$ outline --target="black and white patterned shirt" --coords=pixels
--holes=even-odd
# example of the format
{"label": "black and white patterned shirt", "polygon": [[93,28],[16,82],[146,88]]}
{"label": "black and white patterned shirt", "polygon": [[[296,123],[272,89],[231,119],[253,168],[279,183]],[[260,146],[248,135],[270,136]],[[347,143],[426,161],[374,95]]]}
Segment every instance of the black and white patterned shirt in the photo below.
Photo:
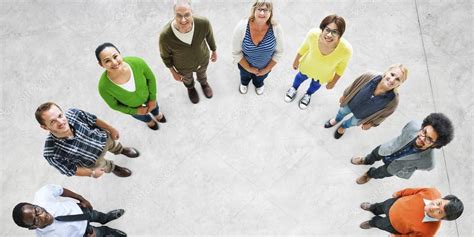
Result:
{"label": "black and white patterned shirt", "polygon": [[70,109],[66,111],[65,115],[74,134],[74,138],[58,138],[51,134],[49,134],[45,142],[44,155],[45,159],[53,166],[59,170],[63,174],[70,176],[76,175],[77,166],[86,167],[90,167],[94,165],[97,159],[104,149],[106,144],[107,136],[107,132],[96,126],[97,117],[94,115],[78,109]]}

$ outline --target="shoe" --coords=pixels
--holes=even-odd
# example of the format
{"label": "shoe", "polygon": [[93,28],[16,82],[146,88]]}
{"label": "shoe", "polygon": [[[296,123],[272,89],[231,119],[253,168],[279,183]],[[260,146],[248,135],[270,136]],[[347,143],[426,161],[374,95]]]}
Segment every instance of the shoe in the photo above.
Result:
{"label": "shoe", "polygon": [[197,104],[199,101],[199,96],[195,88],[195,87],[191,88],[188,88],[188,95],[190,99],[193,104]]}
{"label": "shoe", "polygon": [[338,132],[339,128],[343,127],[341,126],[340,126],[335,130],[334,134],[334,138],[337,139],[338,139],[344,135],[344,133],[340,133]]}
{"label": "shoe", "polygon": [[122,150],[121,154],[122,154],[130,158],[135,158],[139,156],[140,154],[138,150],[134,148],[130,147],[124,147]]}
{"label": "shoe", "polygon": [[257,95],[262,95],[264,92],[264,85],[262,85],[262,86],[255,89]]}
{"label": "shoe", "polygon": [[370,211],[370,208],[372,204],[368,202],[364,202],[360,204],[360,208],[366,211]]}
{"label": "shoe", "polygon": [[287,92],[285,96],[285,102],[290,103],[288,102],[292,102],[295,98],[297,93],[297,90],[293,87],[291,87]]}
{"label": "shoe", "polygon": [[365,173],[361,176],[358,179],[357,177],[356,183],[362,185],[360,184],[364,184],[368,182],[371,178],[372,177],[369,177],[367,172]]}
{"label": "shoe", "polygon": [[369,224],[369,221],[364,221],[366,222],[363,222],[360,224],[360,228],[363,229],[369,229],[373,227]]}
{"label": "shoe", "polygon": [[242,94],[246,94],[248,90],[248,86],[247,86],[240,84],[239,88],[239,92]]}
{"label": "shoe", "polygon": [[153,121],[153,125],[149,125],[147,122],[147,125],[148,127],[153,130],[158,130],[159,128],[159,127],[158,123],[152,120]]}
{"label": "shoe", "polygon": [[129,168],[122,167],[115,165],[115,167],[113,171],[112,171],[116,176],[121,177],[128,177],[132,174],[131,170],[127,169]]}
{"label": "shoe", "polygon": [[213,94],[213,92],[211,88],[207,82],[205,85],[201,85],[203,92],[206,98],[210,98],[208,99],[212,98]]}
{"label": "shoe", "polygon": [[304,109],[303,110],[307,108],[307,107],[310,103],[311,99],[311,95],[305,94],[301,99],[299,103],[299,105],[300,109]]}
{"label": "shoe", "polygon": [[109,228],[109,230],[106,236],[121,237],[127,237],[127,234],[126,233],[122,231],[117,229]]}
{"label": "shoe", "polygon": [[115,209],[117,210],[108,211],[110,212],[106,213],[106,220],[104,221],[98,222],[101,223],[102,225],[106,224],[111,221],[119,218],[124,214],[125,210],[123,209]]}
{"label": "shoe", "polygon": [[351,163],[355,165],[361,165],[365,164],[365,158],[363,157],[355,157],[351,158]]}
{"label": "shoe", "polygon": [[159,123],[166,123],[167,121],[164,115],[163,113],[161,119],[157,120]]}
{"label": "shoe", "polygon": [[330,128],[336,125],[338,123],[336,122],[335,124],[331,124],[331,122],[329,122],[333,119],[329,119],[324,125],[324,128]]}

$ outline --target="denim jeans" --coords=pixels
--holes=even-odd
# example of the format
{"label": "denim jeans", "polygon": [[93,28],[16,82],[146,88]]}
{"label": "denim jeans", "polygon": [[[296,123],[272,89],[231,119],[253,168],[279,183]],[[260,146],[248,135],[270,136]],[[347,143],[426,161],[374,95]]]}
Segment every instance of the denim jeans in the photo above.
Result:
{"label": "denim jeans", "polygon": [[[152,118],[149,114],[141,115],[135,114],[131,116],[134,117],[136,119],[148,123],[146,122],[150,122],[152,119]],[[159,113],[159,109],[158,102],[156,106],[150,113],[154,116],[157,116]]]}
{"label": "denim jeans", "polygon": [[[351,113],[352,113],[348,105],[345,106],[340,108],[335,118],[336,122],[340,122],[344,117]],[[351,118],[346,120],[342,123],[342,127],[345,129],[349,128],[350,127],[357,126],[357,125],[360,120],[361,119],[358,119],[353,116]]]}
{"label": "denim jeans", "polygon": [[263,86],[264,84],[264,79],[267,78],[267,77],[269,73],[266,74],[261,76],[258,76],[245,70],[240,64],[237,64],[240,71],[241,83],[242,85],[246,86],[250,83],[251,79],[253,84],[256,88],[259,88]]}
{"label": "denim jeans", "polygon": [[[308,77],[300,72],[298,72],[297,75],[296,75],[292,86],[296,89],[298,89],[301,84],[306,80],[308,79]],[[321,85],[319,82],[319,80],[315,80],[313,78],[308,89],[306,93],[309,95],[311,95],[315,93],[321,86]]]}

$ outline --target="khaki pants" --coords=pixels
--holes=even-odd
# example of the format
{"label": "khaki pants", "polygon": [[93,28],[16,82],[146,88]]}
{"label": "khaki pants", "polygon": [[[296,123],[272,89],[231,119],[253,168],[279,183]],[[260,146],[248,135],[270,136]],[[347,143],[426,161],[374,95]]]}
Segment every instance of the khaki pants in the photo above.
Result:
{"label": "khaki pants", "polygon": [[[207,83],[207,76],[206,72],[207,70],[208,64],[204,64],[206,65],[199,66],[197,70],[196,69],[196,74],[198,82],[202,85],[206,85]],[[182,75],[183,77],[183,84],[188,88],[193,88],[194,86],[194,81],[193,72],[189,72]]]}
{"label": "khaki pants", "polygon": [[105,173],[109,173],[114,170],[115,166],[115,164],[110,160],[105,159],[104,157],[107,151],[108,151],[116,155],[121,153],[123,149],[121,143],[111,138],[110,134],[108,134],[106,144],[103,151],[102,152],[96,161],[95,165],[93,167],[89,167],[94,169],[97,168],[104,168]]}

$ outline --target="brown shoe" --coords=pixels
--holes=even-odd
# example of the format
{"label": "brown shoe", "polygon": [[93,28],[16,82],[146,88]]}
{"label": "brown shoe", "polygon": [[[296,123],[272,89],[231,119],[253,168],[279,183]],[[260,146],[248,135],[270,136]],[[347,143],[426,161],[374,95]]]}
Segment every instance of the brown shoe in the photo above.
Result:
{"label": "brown shoe", "polygon": [[112,171],[116,176],[121,177],[128,177],[132,174],[131,170],[127,169],[129,168],[122,167],[115,165],[115,167],[113,171]]}
{"label": "brown shoe", "polygon": [[197,104],[199,101],[199,97],[197,92],[195,88],[195,87],[191,88],[188,88],[188,95],[190,99],[193,104]]}
{"label": "brown shoe", "polygon": [[370,208],[372,204],[368,202],[364,202],[360,204],[360,208],[366,211],[370,211]]}
{"label": "brown shoe", "polygon": [[365,164],[365,158],[363,157],[355,157],[351,158],[351,163],[355,165],[361,165]]}
{"label": "brown shoe", "polygon": [[158,123],[152,120],[153,124],[152,122],[151,125],[147,123],[147,125],[150,129],[154,130],[158,130],[159,128],[159,127]]}
{"label": "brown shoe", "polygon": [[363,229],[368,229],[372,228],[372,227],[369,222],[370,221],[365,221],[364,223],[363,221],[360,225],[360,228]]}
{"label": "brown shoe", "polygon": [[204,95],[208,98],[212,98],[213,94],[213,92],[211,88],[208,83],[204,85],[201,85]]}
{"label": "brown shoe", "polygon": [[356,183],[359,184],[364,184],[368,182],[371,178],[372,177],[369,177],[367,172],[365,173],[356,180]]}
{"label": "brown shoe", "polygon": [[124,147],[122,150],[121,154],[122,154],[130,158],[135,158],[139,156],[140,154],[138,150],[134,148],[130,147]]}

